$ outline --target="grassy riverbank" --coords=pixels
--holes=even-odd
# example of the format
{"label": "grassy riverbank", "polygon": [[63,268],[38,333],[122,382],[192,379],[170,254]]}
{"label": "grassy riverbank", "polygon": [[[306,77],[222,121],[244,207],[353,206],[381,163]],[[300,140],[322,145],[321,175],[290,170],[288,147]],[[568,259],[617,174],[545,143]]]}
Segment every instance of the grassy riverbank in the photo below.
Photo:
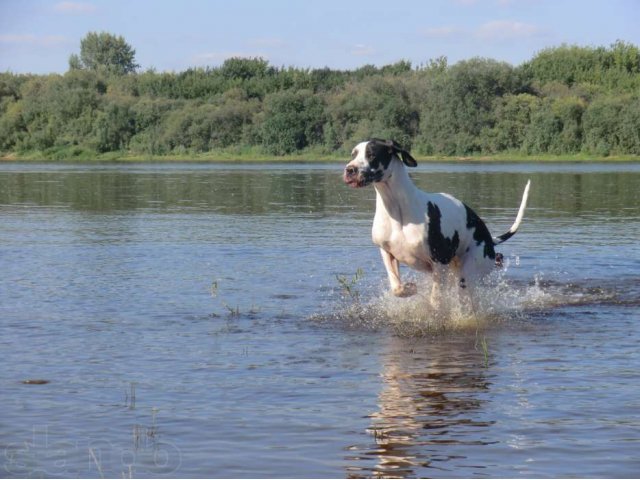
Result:
{"label": "grassy riverbank", "polygon": [[[110,152],[101,154],[80,148],[65,148],[40,151],[0,153],[0,161],[31,162],[73,162],[84,163],[123,162],[127,163],[146,162],[191,162],[214,163],[342,163],[349,160],[349,153],[329,153],[314,151],[304,151],[293,154],[278,156],[266,154],[257,150],[226,150],[195,153],[152,155],[121,151]],[[416,154],[416,159],[420,162],[581,162],[640,162],[640,156],[628,155],[594,156],[589,154],[541,155],[529,155],[516,152],[491,155],[453,156],[423,156]]]}

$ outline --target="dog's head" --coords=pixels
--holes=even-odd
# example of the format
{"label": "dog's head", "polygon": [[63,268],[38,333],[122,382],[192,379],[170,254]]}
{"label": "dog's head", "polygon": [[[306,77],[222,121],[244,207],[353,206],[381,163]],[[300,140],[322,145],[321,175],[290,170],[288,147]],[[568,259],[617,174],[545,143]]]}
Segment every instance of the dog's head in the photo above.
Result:
{"label": "dog's head", "polygon": [[352,159],[345,168],[344,173],[344,180],[347,185],[356,188],[364,187],[372,183],[384,181],[389,177],[391,168],[394,161],[402,162],[409,167],[416,167],[418,162],[404,149],[396,142],[392,140],[383,140],[374,138],[357,145],[352,152]]}

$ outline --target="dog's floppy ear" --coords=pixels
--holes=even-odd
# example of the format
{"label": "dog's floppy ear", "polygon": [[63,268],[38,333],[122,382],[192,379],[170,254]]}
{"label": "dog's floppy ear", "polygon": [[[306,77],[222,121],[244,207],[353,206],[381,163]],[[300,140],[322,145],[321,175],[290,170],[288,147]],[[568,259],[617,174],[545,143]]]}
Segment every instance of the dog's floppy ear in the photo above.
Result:
{"label": "dog's floppy ear", "polygon": [[402,160],[405,165],[409,167],[417,167],[417,161],[411,156],[409,152],[401,147],[396,141],[392,140],[388,140],[387,143],[393,150]]}
{"label": "dog's floppy ear", "polygon": [[411,167],[417,167],[417,161],[411,156],[409,152],[403,149],[399,151],[400,154],[403,162],[406,166]]}

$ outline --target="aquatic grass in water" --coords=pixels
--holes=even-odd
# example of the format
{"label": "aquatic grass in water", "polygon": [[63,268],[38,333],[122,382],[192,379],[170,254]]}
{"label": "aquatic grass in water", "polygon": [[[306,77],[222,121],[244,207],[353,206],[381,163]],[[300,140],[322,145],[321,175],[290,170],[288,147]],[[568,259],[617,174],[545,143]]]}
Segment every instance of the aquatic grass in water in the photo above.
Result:
{"label": "aquatic grass in water", "polygon": [[343,292],[347,294],[351,299],[357,302],[360,298],[360,293],[356,286],[364,276],[364,272],[362,268],[358,268],[355,273],[353,277],[349,279],[345,276],[341,275],[336,275],[336,279],[340,285]]}

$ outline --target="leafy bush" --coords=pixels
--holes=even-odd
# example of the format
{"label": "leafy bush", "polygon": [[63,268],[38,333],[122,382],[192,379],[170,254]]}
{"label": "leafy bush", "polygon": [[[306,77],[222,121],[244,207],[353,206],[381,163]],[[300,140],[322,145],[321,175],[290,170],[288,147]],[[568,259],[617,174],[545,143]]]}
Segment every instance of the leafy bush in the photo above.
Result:
{"label": "leafy bush", "polygon": [[272,94],[266,97],[264,103],[264,117],[261,130],[262,145],[268,153],[279,155],[288,154],[319,142],[322,138],[322,130],[324,122],[324,111],[322,99],[308,90],[303,90],[296,92],[288,90],[283,92]]}
{"label": "leafy bush", "polygon": [[133,49],[123,38],[104,33],[89,33],[81,43],[80,55],[71,58],[71,69],[63,75],[21,75],[0,72],[0,151],[42,151],[57,156],[129,151],[152,154],[204,152],[216,149],[285,155],[305,149],[346,154],[355,143],[374,136],[392,138],[417,153],[451,155],[521,151],[531,154],[566,154],[583,152],[600,155],[640,153],[640,49],[621,40],[608,47],[559,46],[541,51],[520,67],[489,59],[475,58],[450,65],[444,56],[414,68],[407,60],[384,66],[366,65],[354,70],[276,68],[263,58],[229,58],[219,67],[192,68],[176,73],[137,70]]}

